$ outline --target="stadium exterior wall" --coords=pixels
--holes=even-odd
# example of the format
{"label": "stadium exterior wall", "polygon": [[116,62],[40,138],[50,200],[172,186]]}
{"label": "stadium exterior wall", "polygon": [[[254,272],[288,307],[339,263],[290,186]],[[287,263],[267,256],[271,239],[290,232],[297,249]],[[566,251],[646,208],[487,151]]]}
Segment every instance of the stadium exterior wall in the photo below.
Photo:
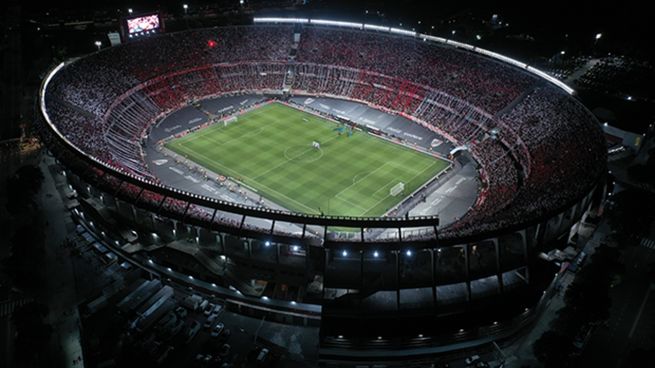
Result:
{"label": "stadium exterior wall", "polygon": [[[603,177],[593,182],[581,196],[533,221],[512,224],[499,229],[478,232],[467,236],[445,238],[438,236],[438,216],[403,218],[358,218],[311,215],[251,207],[205,197],[164,186],[114,167],[82,151],[68,140],[51,121],[45,103],[45,91],[54,74],[64,67],[63,62],[49,72],[41,87],[38,104],[41,136],[62,167],[71,185],[76,191],[84,208],[101,209],[87,212],[108,224],[119,224],[119,228],[136,230],[140,240],[154,233],[161,239],[169,241],[194,238],[197,246],[211,250],[254,275],[254,269],[272,270],[260,278],[275,281],[279,276],[277,270],[284,269],[291,284],[310,290],[308,301],[317,304],[331,303],[354,289],[396,293],[396,310],[405,303],[402,296],[410,289],[423,289],[430,296],[425,304],[415,305],[416,310],[452,310],[453,305],[460,306],[461,313],[466,313],[468,305],[484,299],[512,293],[532,287],[531,271],[539,252],[548,250],[552,241],[567,233],[591,205],[596,205],[604,190]],[[368,228],[385,229],[403,229],[430,227],[434,228],[433,237],[390,240],[359,241],[328,237],[328,227]],[[248,217],[296,224],[303,229],[302,234],[293,234],[246,226]],[[120,230],[107,227],[107,239],[125,239]],[[221,222],[221,212],[239,216],[242,220],[235,222]],[[221,279],[216,273],[202,271],[201,277]],[[208,217],[200,213],[214,213]],[[198,207],[207,211],[194,211]],[[301,252],[292,250],[300,247]]]}
{"label": "stadium exterior wall", "polygon": [[[464,301],[474,300],[476,280],[493,277],[496,293],[517,286],[508,284],[506,274],[520,271],[525,287],[530,283],[529,265],[540,251],[547,251],[548,243],[564,234],[577,222],[592,202],[593,195],[601,186],[594,187],[581,199],[537,223],[518,225],[490,235],[486,234],[444,242],[423,239],[394,242],[369,243],[333,241],[312,237],[299,238],[295,236],[265,232],[260,229],[250,229],[195,217],[188,210],[192,203],[196,205],[208,204],[192,194],[187,202],[185,195],[174,190],[163,191],[159,204],[149,202],[143,194],[160,188],[150,182],[138,187],[139,181],[131,176],[96,165],[95,161],[73,149],[49,130],[44,134],[49,147],[67,171],[68,180],[82,199],[115,212],[123,223],[139,224],[142,234],[155,233],[162,239],[183,239],[187,233],[192,233],[203,239],[203,246],[215,247],[221,254],[252,263],[269,266],[283,266],[294,269],[302,283],[319,276],[323,278],[323,288],[320,299],[338,295],[340,290],[365,288],[360,271],[366,255],[374,250],[398,257],[409,248],[418,255],[414,259],[423,258],[421,252],[430,260],[429,271],[407,278],[414,281],[405,287],[430,287],[436,296],[440,285],[460,284],[464,286]],[[260,252],[266,242],[273,244],[276,256],[272,259]],[[376,285],[381,290],[401,290],[396,281]],[[287,255],[291,246],[301,246],[307,255]],[[230,239],[242,239],[245,249],[232,249]],[[167,198],[180,202],[178,211],[163,204]],[[482,254],[477,266],[472,266],[472,253]],[[443,267],[439,266],[439,255],[450,253],[445,259]],[[245,207],[244,218],[253,214],[263,217],[260,212],[250,212]],[[285,221],[288,217],[276,218],[277,213],[272,213],[269,219]],[[416,222],[399,222],[400,226],[412,226]],[[448,271],[446,265],[463,265]],[[343,256],[343,250],[348,250],[348,256]],[[397,275],[400,270],[396,268],[392,273]],[[310,224],[298,222],[304,227]],[[361,223],[360,228],[370,223]],[[174,228],[177,236],[172,237]]]}

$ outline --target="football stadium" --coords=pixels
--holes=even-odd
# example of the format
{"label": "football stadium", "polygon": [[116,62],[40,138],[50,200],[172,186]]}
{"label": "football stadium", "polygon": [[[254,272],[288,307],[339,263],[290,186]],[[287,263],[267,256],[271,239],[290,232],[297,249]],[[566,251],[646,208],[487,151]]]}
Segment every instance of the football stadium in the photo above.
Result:
{"label": "football stadium", "polygon": [[344,128],[323,118],[278,104],[270,104],[242,115],[231,127],[215,125],[173,140],[167,144],[167,148],[211,171],[236,178],[256,192],[295,212],[320,213],[324,210],[329,214],[348,216],[382,216],[401,199],[404,191],[413,192],[428,180],[444,170],[449,164],[445,161],[366,134],[353,135],[352,129],[344,134],[339,130]]}
{"label": "football stadium", "polygon": [[280,323],[320,326],[320,359],[326,364],[386,359],[406,361],[515,336],[539,313],[557,269],[538,257],[570,234],[584,216],[602,203],[606,188],[606,146],[598,121],[576,98],[573,89],[529,65],[479,47],[403,29],[370,24],[299,18],[255,18],[252,24],[155,34],[53,66],[43,80],[39,97],[40,133],[79,202],[74,215],[114,252],[164,279],[201,289],[224,298],[227,310]]}

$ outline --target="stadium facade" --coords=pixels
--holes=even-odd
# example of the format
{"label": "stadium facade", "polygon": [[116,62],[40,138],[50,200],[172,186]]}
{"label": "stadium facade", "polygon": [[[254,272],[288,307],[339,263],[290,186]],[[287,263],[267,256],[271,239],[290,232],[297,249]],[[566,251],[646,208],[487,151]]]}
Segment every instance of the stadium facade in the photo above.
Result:
{"label": "stadium facade", "polygon": [[[329,24],[305,19],[261,19],[257,22],[270,24],[197,30],[153,36],[142,41],[113,47],[52,69],[44,80],[39,98],[42,136],[50,151],[56,156],[80,204],[75,213],[116,251],[153,270],[172,269],[208,282],[234,310],[288,323],[321,323],[321,344],[324,360],[361,359],[368,354],[352,353],[364,347],[373,355],[408,347],[423,347],[434,352],[445,351],[456,342],[484,341],[513,335],[533,317],[553,276],[553,267],[538,258],[539,253],[552,249],[555,240],[565,237],[586,212],[602,203],[605,191],[606,151],[598,122],[572,95],[571,90],[528,66],[486,50],[409,31],[354,23]],[[458,148],[449,159],[474,161],[479,185],[474,204],[454,221],[439,224],[439,214],[423,216],[347,217],[295,212],[228,201],[166,185],[151,170],[145,146],[161,120],[177,110],[205,100],[245,95],[284,99],[301,96],[345,100],[405,118]],[[220,120],[238,112],[238,107],[211,117]]]}

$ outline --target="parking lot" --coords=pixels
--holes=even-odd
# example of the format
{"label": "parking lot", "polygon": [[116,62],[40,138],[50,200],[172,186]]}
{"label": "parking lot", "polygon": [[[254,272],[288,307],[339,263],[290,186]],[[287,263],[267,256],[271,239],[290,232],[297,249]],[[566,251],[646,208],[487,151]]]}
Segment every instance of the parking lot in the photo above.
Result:
{"label": "parking lot", "polygon": [[138,363],[145,366],[195,366],[199,367],[262,366],[311,366],[317,359],[317,328],[285,325],[240,315],[225,309],[223,300],[171,282],[167,280],[163,282],[128,264],[105,256],[110,251],[99,244],[79,226],[78,231],[69,244],[81,267],[78,272],[92,272],[98,276],[81,287],[102,289],[101,293],[81,306],[86,363],[90,366],[100,366],[107,367]]}

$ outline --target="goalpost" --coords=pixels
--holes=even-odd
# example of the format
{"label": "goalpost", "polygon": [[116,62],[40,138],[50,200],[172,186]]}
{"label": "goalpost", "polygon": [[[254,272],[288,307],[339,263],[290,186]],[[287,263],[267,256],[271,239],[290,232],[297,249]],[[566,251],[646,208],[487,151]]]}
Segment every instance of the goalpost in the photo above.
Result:
{"label": "goalpost", "polygon": [[224,125],[225,126],[230,125],[228,124],[234,123],[238,121],[238,117],[237,116],[233,116],[228,118],[223,121]]}
{"label": "goalpost", "polygon": [[404,192],[405,186],[406,185],[402,182],[400,182],[392,187],[391,187],[390,191],[390,195],[392,196],[396,196]]}

